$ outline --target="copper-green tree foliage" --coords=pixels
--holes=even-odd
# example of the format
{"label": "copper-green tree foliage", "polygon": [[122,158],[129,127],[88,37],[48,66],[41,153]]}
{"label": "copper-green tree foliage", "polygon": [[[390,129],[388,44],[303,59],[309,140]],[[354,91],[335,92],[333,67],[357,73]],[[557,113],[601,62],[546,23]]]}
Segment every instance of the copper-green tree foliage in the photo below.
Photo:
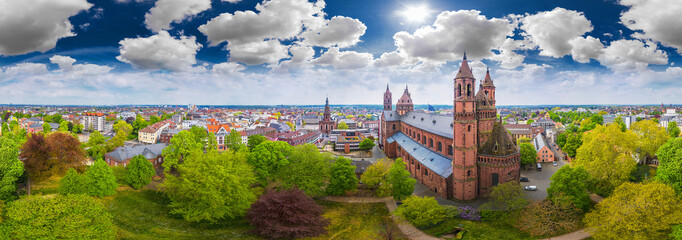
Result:
{"label": "copper-green tree foliage", "polygon": [[116,231],[110,215],[102,203],[87,195],[77,194],[75,195],[35,195],[7,204],[5,213],[6,219],[0,226],[0,238],[7,239],[115,239]]}
{"label": "copper-green tree foliage", "polygon": [[266,141],[254,147],[254,149],[249,153],[247,161],[253,168],[256,176],[261,183],[265,185],[270,181],[275,178],[280,170],[289,164],[289,158],[295,149],[286,142],[280,141]]}
{"label": "copper-green tree foliage", "polygon": [[19,178],[24,172],[24,166],[18,157],[18,147],[16,143],[8,137],[2,136],[0,139],[0,200],[9,201],[16,198],[16,183]]}
{"label": "copper-green tree foliage", "polygon": [[149,184],[156,173],[152,163],[142,155],[137,155],[132,158],[126,167],[126,173],[125,180],[127,184],[136,189],[139,189]]}
{"label": "copper-green tree foliage", "polygon": [[[589,174],[582,166],[572,167],[568,165],[564,165],[555,173],[550,178],[551,181],[550,186],[547,190],[549,200],[553,202],[562,201],[567,201],[572,204],[577,208],[586,211],[590,205],[590,201],[588,189]],[[562,197],[556,197],[561,193]]]}
{"label": "copper-green tree foliage", "polygon": [[196,136],[190,131],[182,131],[177,134],[171,138],[170,143],[163,151],[162,153],[164,160],[162,165],[164,168],[164,172],[167,174],[174,170],[192,153],[202,149],[202,143],[197,141]]}
{"label": "copper-green tree foliage", "polygon": [[171,213],[182,215],[185,220],[193,222],[204,221],[214,223],[222,220],[242,217],[256,199],[256,195],[251,187],[256,182],[252,169],[246,162],[246,153],[242,151],[229,151],[221,153],[215,150],[204,153],[199,148],[193,153],[188,155],[184,163],[178,166],[178,175],[167,175],[163,185],[170,200]]}
{"label": "copper-green tree foliage", "polygon": [[397,200],[401,200],[411,195],[414,190],[414,185],[416,184],[416,180],[410,177],[410,173],[406,170],[406,165],[402,158],[397,158],[394,162],[389,169],[387,176],[388,183],[391,185],[391,195]]}
{"label": "copper-green tree foliage", "polygon": [[665,128],[660,127],[658,123],[650,120],[643,120],[633,124],[631,127],[631,130],[638,135],[637,143],[637,147],[645,154],[649,157],[653,157],[657,150],[666,142],[669,137],[667,132],[666,132]]}
{"label": "copper-green tree foliage", "polygon": [[323,196],[326,192],[326,188],[330,178],[330,172],[332,157],[328,154],[320,153],[315,145],[309,144],[303,144],[295,147],[293,152],[289,159],[289,164],[278,172],[278,174],[283,186],[288,189],[296,187],[305,192],[307,196],[316,197]]}
{"label": "copper-green tree foliage", "polygon": [[87,181],[89,186],[88,193],[93,196],[103,197],[115,194],[118,186],[117,182],[112,170],[106,162],[101,159],[97,159],[91,167],[87,170],[86,175]]}
{"label": "copper-green tree foliage", "polygon": [[444,207],[438,204],[434,197],[426,197],[410,196],[403,201],[402,205],[399,206],[396,211],[396,215],[401,216],[417,227],[426,227],[435,225],[443,221],[447,215]]}
{"label": "copper-green tree foliage", "polygon": [[331,168],[331,177],[329,185],[327,188],[327,192],[332,195],[341,195],[348,191],[354,190],[357,188],[358,180],[355,174],[356,167],[351,164],[351,160],[343,157],[338,157],[335,161]]}
{"label": "copper-green tree foliage", "polygon": [[537,153],[534,146],[532,144],[528,143],[522,143],[519,145],[519,149],[521,160],[521,164],[524,165],[533,164],[537,162]]}
{"label": "copper-green tree foliage", "polygon": [[677,122],[671,121],[669,121],[667,129],[668,134],[670,137],[675,138],[679,136],[681,131],[679,127],[678,126]]}
{"label": "copper-green tree foliage", "polygon": [[632,183],[627,182],[617,187],[611,196],[605,199],[596,205],[596,209],[586,215],[584,219],[589,231],[595,239],[666,239],[672,231],[670,227],[682,223],[682,200],[677,196],[672,188],[662,183],[653,182],[648,184]]}
{"label": "copper-green tree foliage", "polygon": [[613,189],[629,179],[631,173],[635,168],[636,163],[632,156],[635,150],[636,146],[637,135],[630,131],[622,132],[618,126],[613,124],[608,126],[597,125],[597,127],[590,132],[582,133],[583,145],[578,149],[576,158],[574,162],[574,166],[583,166],[595,181],[596,186],[596,190],[599,194],[608,195]]}
{"label": "copper-green tree foliage", "polygon": [[74,194],[88,194],[88,184],[87,180],[85,176],[80,174],[74,169],[70,168],[67,172],[65,176],[60,179],[59,189],[59,193],[63,195]]}
{"label": "copper-green tree foliage", "polygon": [[657,154],[659,162],[659,165],[656,171],[656,179],[671,186],[678,194],[682,194],[682,138],[671,138],[658,150]]}
{"label": "copper-green tree foliage", "polygon": [[385,159],[381,159],[370,166],[369,166],[361,176],[361,181],[370,188],[376,190],[376,195],[381,197],[390,195],[390,185],[387,181],[387,175],[391,165],[392,165],[392,161]]}

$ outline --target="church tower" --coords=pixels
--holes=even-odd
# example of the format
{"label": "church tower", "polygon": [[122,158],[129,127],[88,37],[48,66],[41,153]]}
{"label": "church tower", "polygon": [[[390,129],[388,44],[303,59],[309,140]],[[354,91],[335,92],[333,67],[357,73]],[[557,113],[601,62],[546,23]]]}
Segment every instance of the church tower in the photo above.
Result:
{"label": "church tower", "polygon": [[389,89],[389,85],[387,84],[386,92],[384,94],[384,111],[388,111],[392,110],[392,94]]}
{"label": "church tower", "polygon": [[334,128],[334,124],[331,119],[331,115],[328,98],[326,98],[325,109],[324,108],[323,120],[319,122],[320,131],[327,134],[331,133],[331,132]]}
{"label": "church tower", "polygon": [[487,142],[490,137],[492,133],[495,122],[496,121],[497,111],[495,107],[495,87],[490,76],[489,69],[486,73],[485,79],[481,83],[480,88],[476,96],[476,114],[478,129],[478,142],[480,146]]}
{"label": "church tower", "polygon": [[474,94],[476,81],[467,62],[466,53],[464,53],[463,60],[459,70],[454,81],[454,102],[453,131],[454,152],[452,165],[453,169],[453,197],[458,200],[466,201],[475,199],[478,194],[477,159],[477,148],[478,144],[477,135],[476,102]]}
{"label": "church tower", "polygon": [[485,78],[482,84],[481,91],[483,91],[488,100],[489,104],[490,102],[494,108],[495,106],[495,87],[492,80],[490,76],[489,69],[487,69]]}
{"label": "church tower", "polygon": [[410,93],[409,92],[407,86],[406,87],[404,93],[398,101],[396,105],[396,111],[397,109],[399,115],[404,115],[408,113],[409,112],[413,111],[413,104]]}

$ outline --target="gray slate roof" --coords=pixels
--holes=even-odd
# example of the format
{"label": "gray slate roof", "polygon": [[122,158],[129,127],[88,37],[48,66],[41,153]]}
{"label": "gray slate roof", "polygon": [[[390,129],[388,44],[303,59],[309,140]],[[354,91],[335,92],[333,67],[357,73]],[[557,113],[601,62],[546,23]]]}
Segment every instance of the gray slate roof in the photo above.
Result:
{"label": "gray slate roof", "polygon": [[126,160],[138,155],[143,155],[148,159],[152,159],[163,153],[161,152],[166,148],[167,144],[163,143],[147,145],[139,145],[123,147],[119,147],[107,154],[111,157],[115,159],[119,162],[127,162]]}
{"label": "gray slate roof", "polygon": [[427,168],[439,175],[445,178],[449,177],[452,173],[452,167],[451,163],[452,159],[442,155],[426,147],[424,147],[404,134],[399,132],[388,138],[392,139],[398,143],[405,151]]}
{"label": "gray slate roof", "polygon": [[538,151],[544,147],[546,145],[544,137],[543,138],[542,134],[537,134],[535,138],[533,139],[533,143],[536,151]]}
{"label": "gray slate roof", "polygon": [[400,116],[397,111],[393,110],[389,111],[384,111],[384,117],[386,121],[396,121],[400,120]]}
{"label": "gray slate roof", "polygon": [[452,120],[452,116],[441,115],[437,114],[430,114],[420,110],[416,111],[412,111],[401,117],[401,121],[406,123],[417,128],[445,137],[452,139],[453,133]]}

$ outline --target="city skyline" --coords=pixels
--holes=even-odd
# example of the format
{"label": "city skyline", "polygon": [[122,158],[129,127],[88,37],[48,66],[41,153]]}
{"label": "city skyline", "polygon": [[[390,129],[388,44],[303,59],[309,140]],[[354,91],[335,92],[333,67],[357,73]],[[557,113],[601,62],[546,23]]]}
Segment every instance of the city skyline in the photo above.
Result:
{"label": "city skyline", "polygon": [[465,50],[476,79],[482,80],[488,67],[499,91],[498,100],[505,105],[585,105],[682,104],[682,68],[678,67],[682,58],[682,27],[675,13],[682,10],[682,2],[671,0],[643,1],[630,0],[610,1],[557,1],[553,5],[520,1],[479,1],[475,3],[444,1],[332,1],[274,0],[268,1],[212,0],[170,1],[125,0],[107,1],[66,0],[62,1],[11,1],[0,3],[0,31],[10,34],[0,40],[0,104],[73,105],[183,105],[189,102],[204,105],[319,105],[329,95],[332,105],[380,104],[382,92],[389,83],[393,92],[401,92],[407,84],[418,104],[451,105],[453,79]]}

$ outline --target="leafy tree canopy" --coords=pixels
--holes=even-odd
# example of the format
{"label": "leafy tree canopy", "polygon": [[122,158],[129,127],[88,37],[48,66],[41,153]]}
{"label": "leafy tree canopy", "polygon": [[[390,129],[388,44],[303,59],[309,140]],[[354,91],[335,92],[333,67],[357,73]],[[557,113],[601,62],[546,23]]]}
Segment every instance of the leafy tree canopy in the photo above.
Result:
{"label": "leafy tree canopy", "polygon": [[293,152],[289,159],[290,163],[279,171],[278,174],[284,188],[292,188],[295,186],[306,193],[308,196],[315,197],[322,196],[326,192],[326,188],[330,178],[330,173],[332,158],[329,154],[320,153],[315,145],[309,144],[303,144],[295,147]]}
{"label": "leafy tree canopy", "polygon": [[320,206],[311,198],[307,196],[303,191],[293,189],[280,192],[269,192],[261,196],[251,207],[248,212],[247,218],[252,225],[256,227],[256,232],[260,235],[274,239],[297,239],[317,236],[326,232],[326,227],[330,221],[321,216],[325,209]]}
{"label": "leafy tree canopy", "polygon": [[[551,181],[550,186],[547,190],[548,195],[548,199],[554,202],[566,200],[577,208],[584,211],[588,210],[590,203],[588,188],[588,184],[590,177],[588,172],[582,167],[572,167],[569,165],[564,165],[555,173],[550,178]],[[561,197],[557,197],[558,193],[562,195]]]}
{"label": "leafy tree canopy", "polygon": [[358,180],[355,174],[356,167],[351,164],[351,160],[343,157],[338,157],[334,162],[331,168],[331,177],[329,186],[327,188],[327,192],[332,195],[341,195],[348,191],[357,189]]}
{"label": "leafy tree canopy", "polygon": [[414,185],[416,184],[416,180],[410,177],[409,171],[407,171],[405,163],[402,158],[397,158],[394,162],[389,169],[387,176],[387,181],[391,186],[391,195],[395,198],[393,199],[401,200],[409,196],[413,193],[414,189]]}
{"label": "leafy tree canopy", "polygon": [[139,189],[149,184],[156,173],[154,169],[153,165],[147,158],[142,155],[137,155],[132,158],[126,167],[126,173],[125,180],[127,184],[136,189]]}

